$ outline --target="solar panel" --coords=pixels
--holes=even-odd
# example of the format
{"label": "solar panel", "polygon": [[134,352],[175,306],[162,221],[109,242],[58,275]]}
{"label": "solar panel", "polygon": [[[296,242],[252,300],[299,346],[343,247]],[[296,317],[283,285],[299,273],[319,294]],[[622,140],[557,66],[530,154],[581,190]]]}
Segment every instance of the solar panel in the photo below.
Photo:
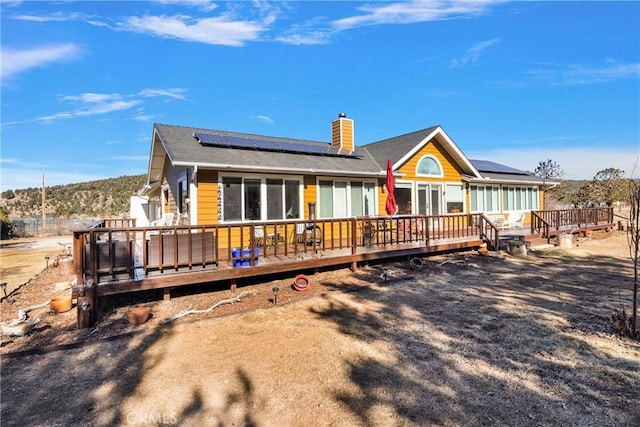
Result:
{"label": "solar panel", "polygon": [[528,173],[524,171],[509,167],[504,165],[489,161],[483,160],[476,160],[470,159],[470,161],[477,170],[483,172],[505,173],[514,174],[522,174],[527,175]]}
{"label": "solar panel", "polygon": [[255,140],[247,138],[236,137],[230,136],[226,136],[225,138],[229,143],[231,147],[240,148],[250,148],[254,149],[259,148],[259,142]]}
{"label": "solar panel", "polygon": [[194,136],[202,143],[216,145],[228,146],[229,144],[227,140],[222,135],[214,134],[198,133],[194,133]]}
{"label": "solar panel", "polygon": [[310,144],[306,144],[299,142],[277,141],[276,140],[250,137],[244,137],[229,135],[202,133],[196,132],[193,135],[201,144],[215,146],[231,148],[260,150],[306,154],[334,156],[341,157],[362,157],[354,152],[347,152],[331,145]]}

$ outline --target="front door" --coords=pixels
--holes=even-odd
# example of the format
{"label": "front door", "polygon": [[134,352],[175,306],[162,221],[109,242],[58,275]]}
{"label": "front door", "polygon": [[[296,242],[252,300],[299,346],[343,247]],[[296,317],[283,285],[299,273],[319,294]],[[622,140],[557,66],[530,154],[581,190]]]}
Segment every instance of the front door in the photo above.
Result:
{"label": "front door", "polygon": [[442,197],[442,185],[438,184],[418,184],[418,213],[424,215],[442,215],[442,205],[441,201]]}
{"label": "front door", "polygon": [[[419,206],[418,213],[423,215],[434,216],[442,215],[442,185],[438,184],[418,184],[418,202]],[[440,228],[440,222],[437,217],[433,218],[429,218],[429,228],[433,230]]]}

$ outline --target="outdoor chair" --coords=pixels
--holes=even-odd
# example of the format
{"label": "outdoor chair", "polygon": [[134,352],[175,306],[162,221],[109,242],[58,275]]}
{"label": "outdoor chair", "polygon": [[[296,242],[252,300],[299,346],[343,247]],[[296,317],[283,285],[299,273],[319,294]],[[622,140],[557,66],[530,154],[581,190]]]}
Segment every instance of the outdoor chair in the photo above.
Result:
{"label": "outdoor chair", "polygon": [[265,242],[265,237],[264,230],[263,226],[255,226],[254,231],[254,235],[255,245],[258,246],[264,246]]}
{"label": "outdoor chair", "polygon": [[150,223],[151,226],[171,226],[174,218],[174,213],[164,213],[162,217],[162,218],[155,220]]}
{"label": "outdoor chair", "polygon": [[305,229],[306,227],[304,223],[297,223],[294,232],[292,236],[292,242],[295,243],[304,243],[305,239]]}
{"label": "outdoor chair", "polygon": [[488,216],[488,218],[495,227],[500,229],[503,230],[505,226],[505,220],[503,216],[499,215],[495,215],[491,216]]}
{"label": "outdoor chair", "polygon": [[510,212],[506,220],[503,224],[503,228],[518,228],[522,229],[524,226],[524,216],[525,216],[523,212]]}
{"label": "outdoor chair", "polygon": [[256,246],[265,246],[274,244],[275,237],[275,233],[265,233],[265,227],[260,225],[261,226],[255,226],[254,231],[254,237]]}

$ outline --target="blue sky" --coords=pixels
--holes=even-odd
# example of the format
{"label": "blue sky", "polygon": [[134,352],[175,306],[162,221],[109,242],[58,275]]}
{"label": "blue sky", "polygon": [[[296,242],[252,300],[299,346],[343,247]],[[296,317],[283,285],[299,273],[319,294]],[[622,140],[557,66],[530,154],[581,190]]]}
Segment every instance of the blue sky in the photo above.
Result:
{"label": "blue sky", "polygon": [[597,171],[611,167],[623,169],[626,176],[640,177],[637,164],[640,151],[640,2],[510,2],[498,1],[438,2],[323,1],[267,2],[149,1],[145,2],[1,1],[1,190],[40,186],[43,172],[48,186],[147,172],[153,122],[324,141],[330,141],[330,122],[342,111],[355,121],[355,142],[360,145],[440,124],[469,158],[491,160],[530,172],[547,157],[558,163],[568,179],[591,179]]}

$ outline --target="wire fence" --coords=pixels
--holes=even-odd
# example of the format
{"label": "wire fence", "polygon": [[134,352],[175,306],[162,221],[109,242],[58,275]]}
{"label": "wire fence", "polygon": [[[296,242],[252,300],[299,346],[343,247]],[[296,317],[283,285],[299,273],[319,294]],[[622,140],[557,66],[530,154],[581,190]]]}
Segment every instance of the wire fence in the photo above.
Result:
{"label": "wire fence", "polygon": [[89,228],[99,220],[97,219],[78,219],[56,218],[46,218],[43,224],[42,218],[33,218],[31,219],[19,219],[11,221],[11,229],[9,235],[11,237],[53,236],[70,235],[74,229]]}

